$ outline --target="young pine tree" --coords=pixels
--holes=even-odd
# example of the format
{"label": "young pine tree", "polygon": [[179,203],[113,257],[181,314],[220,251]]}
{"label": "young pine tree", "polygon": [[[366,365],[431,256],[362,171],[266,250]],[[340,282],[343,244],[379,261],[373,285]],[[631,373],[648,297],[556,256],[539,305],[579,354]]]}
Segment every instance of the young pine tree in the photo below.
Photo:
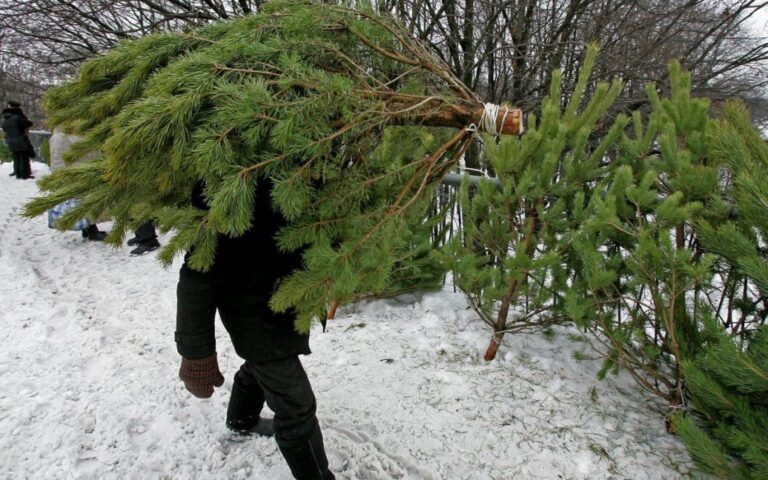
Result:
{"label": "young pine tree", "polygon": [[768,479],[768,327],[765,323],[766,314],[765,301],[768,290],[768,256],[765,249],[768,214],[768,146],[751,124],[746,108],[739,101],[726,104],[723,117],[709,131],[709,148],[714,159],[730,168],[729,195],[735,203],[733,221],[719,224],[704,222],[699,226],[703,246],[721,257],[732,267],[733,274],[749,284],[742,299],[734,304],[741,307],[741,321],[723,324],[714,319],[707,322],[707,338],[700,354],[683,363],[693,415],[677,417],[675,425],[686,443],[696,464],[703,470],[724,479],[743,480]]}
{"label": "young pine tree", "polygon": [[648,90],[653,110],[645,126],[640,114],[635,114],[631,132],[625,136],[607,175],[577,211],[576,229],[565,239],[572,249],[572,285],[565,295],[564,310],[567,316],[592,334],[593,346],[605,359],[601,375],[623,368],[644,388],[665,399],[673,411],[683,407],[686,396],[680,362],[697,354],[701,348],[700,325],[709,310],[701,305],[702,295],[710,286],[713,256],[701,251],[694,226],[699,220],[724,218],[726,209],[719,197],[718,171],[707,157],[708,101],[690,97],[690,76],[682,72],[676,62],[669,68],[673,90],[669,99],[660,100],[651,85]]}
{"label": "young pine tree", "polygon": [[746,342],[740,342],[731,337],[717,320],[711,319],[708,323],[708,341],[704,344],[702,352],[694,359],[682,362],[690,397],[692,415],[676,417],[674,423],[677,431],[685,442],[696,465],[704,471],[729,480],[768,480],[768,325],[759,326]]}
{"label": "young pine tree", "polygon": [[[565,286],[565,272],[559,249],[559,239],[568,224],[569,211],[578,195],[583,202],[583,195],[590,192],[590,185],[601,176],[603,157],[619,138],[627,119],[621,115],[606,135],[599,139],[593,138],[594,132],[621,90],[622,83],[598,84],[590,98],[585,98],[598,49],[592,45],[587,51],[577,85],[566,107],[561,108],[560,72],[555,72],[548,97],[543,101],[541,118],[529,117],[528,131],[520,138],[505,137],[498,144],[491,138],[486,139],[487,161],[500,182],[481,181],[477,188],[464,184],[460,194],[463,230],[447,247],[445,257],[453,272],[455,281],[478,313],[493,329],[493,335],[485,355],[485,360],[492,360],[505,333],[544,325],[550,321],[553,303]],[[523,303],[525,298],[528,311],[515,307]]]}

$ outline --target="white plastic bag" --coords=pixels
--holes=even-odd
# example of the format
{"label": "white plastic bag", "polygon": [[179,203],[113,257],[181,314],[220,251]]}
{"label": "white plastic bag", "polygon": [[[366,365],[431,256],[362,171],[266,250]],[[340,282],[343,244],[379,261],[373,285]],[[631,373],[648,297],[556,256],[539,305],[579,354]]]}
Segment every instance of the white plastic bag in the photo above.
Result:
{"label": "white plastic bag", "polygon": [[[57,221],[68,211],[80,204],[77,199],[70,199],[54,207],[48,211],[48,224],[49,228],[57,228]],[[70,230],[77,231],[83,230],[88,228],[89,224],[88,219],[83,218],[78,220]]]}

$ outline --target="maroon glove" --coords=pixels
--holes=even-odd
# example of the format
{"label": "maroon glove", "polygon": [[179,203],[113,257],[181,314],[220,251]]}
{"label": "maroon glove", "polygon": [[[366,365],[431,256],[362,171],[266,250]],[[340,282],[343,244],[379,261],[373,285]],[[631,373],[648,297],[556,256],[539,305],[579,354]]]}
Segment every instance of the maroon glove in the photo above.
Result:
{"label": "maroon glove", "polygon": [[183,381],[187,390],[195,396],[199,398],[208,398],[212,396],[214,390],[214,386],[219,387],[223,385],[224,379],[219,369],[216,352],[208,357],[200,359],[189,359],[182,357],[181,366],[179,372],[179,376]]}

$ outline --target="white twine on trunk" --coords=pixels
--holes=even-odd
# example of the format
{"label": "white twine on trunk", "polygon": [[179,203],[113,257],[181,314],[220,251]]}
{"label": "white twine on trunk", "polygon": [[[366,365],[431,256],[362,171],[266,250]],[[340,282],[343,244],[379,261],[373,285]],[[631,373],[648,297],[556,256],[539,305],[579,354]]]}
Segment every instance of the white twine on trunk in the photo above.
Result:
{"label": "white twine on trunk", "polygon": [[502,107],[492,103],[485,103],[483,112],[480,119],[479,123],[482,130],[495,136],[499,136],[503,128],[509,113],[509,108],[505,106],[504,108],[505,112],[500,127],[497,126],[498,124],[497,120],[499,112]]}
{"label": "white twine on trunk", "polygon": [[[482,131],[498,137],[502,134],[508,116],[511,111],[509,107],[505,106],[501,106],[491,103],[484,103],[483,111],[477,124],[473,123],[466,127],[466,131],[470,132],[479,139],[482,140],[479,134]],[[504,108],[504,113],[500,124],[496,122],[501,108]],[[522,123],[520,123],[518,136],[522,134],[524,130]]]}

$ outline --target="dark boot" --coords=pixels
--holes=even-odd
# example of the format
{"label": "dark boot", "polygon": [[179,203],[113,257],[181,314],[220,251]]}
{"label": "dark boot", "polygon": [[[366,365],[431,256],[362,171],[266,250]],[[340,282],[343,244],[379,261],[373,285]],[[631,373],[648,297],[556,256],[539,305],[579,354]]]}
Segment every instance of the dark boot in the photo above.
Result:
{"label": "dark boot", "polygon": [[[129,252],[133,256],[142,255],[155,250],[161,246],[157,238],[154,223],[153,221],[148,221],[139,226],[139,227],[135,232],[135,242],[134,245],[138,246]],[[134,242],[132,238],[130,242]]]}
{"label": "dark boot", "polygon": [[258,385],[254,385],[249,388],[243,385],[237,376],[235,376],[227,412],[226,425],[229,429],[242,435],[257,435],[269,437],[274,436],[273,423],[271,419],[261,418],[260,413],[264,404],[264,397],[263,393]]}
{"label": "dark boot", "polygon": [[322,434],[319,426],[316,423],[310,435],[298,441],[282,441],[278,440],[278,446],[288,465],[295,479],[300,480],[335,480],[335,476],[330,471],[328,467],[328,461],[325,453]]}
{"label": "dark boot", "polygon": [[130,256],[140,256],[158,249],[160,245],[159,241],[155,238],[147,241],[140,242],[138,246],[134,249],[130,251]]}
{"label": "dark boot", "polygon": [[99,231],[97,226],[94,224],[90,224],[87,229],[82,230],[83,237],[89,240],[94,241],[104,241],[107,236],[107,232]]}

